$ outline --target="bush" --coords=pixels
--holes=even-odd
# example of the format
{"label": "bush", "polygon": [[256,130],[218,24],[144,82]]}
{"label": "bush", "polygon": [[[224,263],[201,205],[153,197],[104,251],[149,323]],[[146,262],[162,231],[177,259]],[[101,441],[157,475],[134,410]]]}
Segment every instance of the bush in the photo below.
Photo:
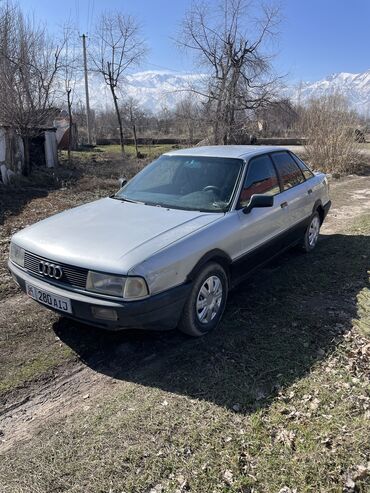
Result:
{"label": "bush", "polygon": [[310,162],[312,166],[320,169],[326,172],[349,173],[353,173],[360,170],[361,164],[361,155],[359,147],[355,137],[355,131],[357,123],[356,113],[350,111],[346,101],[341,95],[330,95],[311,100],[304,112],[303,119],[303,130],[307,140],[305,148],[306,159]]}

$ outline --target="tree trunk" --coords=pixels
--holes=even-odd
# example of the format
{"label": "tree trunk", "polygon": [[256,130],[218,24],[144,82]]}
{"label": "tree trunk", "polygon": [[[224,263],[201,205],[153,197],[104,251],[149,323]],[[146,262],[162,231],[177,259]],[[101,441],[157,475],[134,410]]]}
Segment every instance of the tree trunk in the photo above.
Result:
{"label": "tree trunk", "polygon": [[137,142],[136,125],[135,126],[134,120],[132,108],[131,104],[129,108],[130,115],[130,119],[132,127],[134,143],[135,147],[136,155],[137,159],[139,156],[139,154]]}
{"label": "tree trunk", "polygon": [[112,93],[114,104],[115,110],[116,112],[120,135],[120,142],[122,155],[124,158],[125,152],[124,143],[124,139],[122,121],[117,101],[118,99],[115,93],[115,90],[112,84],[110,87]]}
{"label": "tree trunk", "polygon": [[194,134],[193,121],[192,123],[191,121],[190,126],[188,126],[189,143],[191,146],[194,140]]}
{"label": "tree trunk", "polygon": [[23,136],[24,152],[24,161],[22,169],[22,174],[25,176],[29,176],[31,171],[30,153],[29,142],[29,137],[30,136],[27,135]]}
{"label": "tree trunk", "polygon": [[136,156],[138,159],[139,155],[139,154],[137,142],[136,126],[133,122],[132,130],[133,128],[133,133],[134,143],[136,152]]}
{"label": "tree trunk", "polygon": [[67,92],[68,115],[69,117],[69,128],[68,149],[68,163],[71,164],[71,159],[72,139],[72,131],[73,126],[72,113],[72,104],[70,96],[71,92],[71,89],[68,89]]}

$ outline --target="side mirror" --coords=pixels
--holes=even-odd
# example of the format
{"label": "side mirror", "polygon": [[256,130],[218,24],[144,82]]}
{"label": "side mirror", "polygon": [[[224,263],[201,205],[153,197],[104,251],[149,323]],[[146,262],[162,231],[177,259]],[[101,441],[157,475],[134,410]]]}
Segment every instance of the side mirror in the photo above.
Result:
{"label": "side mirror", "polygon": [[127,179],[123,177],[122,177],[118,179],[119,187],[121,188],[127,183]]}
{"label": "side mirror", "polygon": [[252,195],[249,202],[247,206],[246,206],[242,209],[244,214],[246,214],[250,213],[252,209],[258,207],[258,208],[267,207],[272,207],[273,205],[274,200],[273,196],[264,195],[260,194],[255,194],[253,195]]}

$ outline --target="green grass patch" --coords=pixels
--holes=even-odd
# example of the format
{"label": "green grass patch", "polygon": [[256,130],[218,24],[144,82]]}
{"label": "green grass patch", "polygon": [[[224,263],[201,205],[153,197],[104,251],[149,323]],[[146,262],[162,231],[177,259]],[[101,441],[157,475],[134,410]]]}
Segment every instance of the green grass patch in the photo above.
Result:
{"label": "green grass patch", "polygon": [[[73,159],[90,161],[92,157],[96,160],[100,161],[105,160],[109,157],[116,159],[122,159],[121,146],[112,144],[110,145],[95,146],[88,149],[86,148],[80,148],[82,149],[71,153]],[[155,158],[162,154],[178,147],[178,146],[170,144],[155,144],[151,145],[139,145],[138,150],[144,158],[149,159]],[[136,159],[136,150],[134,145],[125,145],[125,158],[132,159],[132,158]],[[67,151],[61,151],[61,156],[63,161],[67,159]]]}
{"label": "green grass patch", "polygon": [[58,339],[52,329],[53,324],[59,317],[24,297],[18,296],[15,302],[3,302],[0,317],[0,324],[2,328],[0,332],[0,396],[9,391],[13,391],[46,373],[50,373],[55,367],[62,364],[67,360],[75,357],[72,350]]}
{"label": "green grass patch", "polygon": [[[155,144],[151,145],[138,145],[138,151],[143,155],[148,158],[153,158],[158,156],[163,153],[167,152],[177,147],[177,146],[170,144],[160,144],[158,145]],[[107,153],[111,153],[117,155],[121,155],[121,149],[120,145],[108,145],[106,146],[98,146],[94,148],[95,151],[100,152]],[[125,154],[130,157],[136,157],[136,150],[134,145],[125,145]]]}
{"label": "green grass patch", "polygon": [[3,374],[0,380],[0,394],[24,385],[26,382],[37,379],[40,376],[48,372],[49,372],[69,359],[73,356],[69,348],[63,347],[64,348],[54,349],[48,353],[43,352],[33,359],[24,361],[21,366],[11,368],[6,371],[3,370]]}

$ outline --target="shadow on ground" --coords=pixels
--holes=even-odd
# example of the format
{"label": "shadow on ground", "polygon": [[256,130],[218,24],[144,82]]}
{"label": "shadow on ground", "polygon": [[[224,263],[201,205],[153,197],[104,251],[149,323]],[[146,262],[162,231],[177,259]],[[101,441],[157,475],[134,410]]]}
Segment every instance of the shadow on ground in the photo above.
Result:
{"label": "shadow on ground", "polygon": [[31,188],[27,190],[21,189],[16,189],[12,187],[0,187],[0,225],[4,224],[5,216],[12,214],[16,215],[20,213],[27,203],[36,198],[41,198],[47,196],[48,192],[47,190],[35,189]]}
{"label": "shadow on ground", "polygon": [[25,178],[21,176],[17,178],[15,183],[8,186],[0,185],[0,225],[4,224],[5,217],[11,215],[17,216],[28,203],[35,199],[46,197],[52,191],[57,190],[65,186],[65,184],[72,181],[75,182],[80,178],[82,174],[81,170],[75,167],[59,167],[54,169],[50,169],[35,167],[30,178]]}
{"label": "shadow on ground", "polygon": [[216,332],[200,339],[188,338],[175,331],[161,333],[155,332],[131,331],[116,333],[105,332],[62,318],[54,326],[55,333],[76,352],[84,363],[99,372],[121,379],[209,401],[231,408],[237,403],[245,413],[266,405],[274,398],[281,387],[289,385],[309,372],[313,365],[328,354],[352,326],[352,320],[357,317],[356,296],[368,282],[367,272],[370,257],[368,236],[331,235],[322,237],[314,253],[306,255],[293,251],[287,253],[245,282],[230,294],[228,306],[221,326]]}

